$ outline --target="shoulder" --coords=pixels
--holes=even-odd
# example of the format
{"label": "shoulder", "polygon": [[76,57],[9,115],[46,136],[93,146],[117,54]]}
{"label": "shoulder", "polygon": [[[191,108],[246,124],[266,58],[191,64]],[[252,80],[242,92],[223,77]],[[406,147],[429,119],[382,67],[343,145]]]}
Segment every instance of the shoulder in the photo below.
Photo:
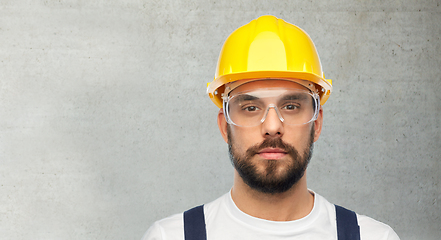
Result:
{"label": "shoulder", "polygon": [[[399,240],[398,236],[392,228],[388,225],[364,215],[357,214],[357,219],[360,230],[361,240]],[[326,209],[329,215],[329,219],[334,222],[336,218],[335,205],[331,203],[323,197],[315,193],[314,193],[317,199],[317,204],[321,204],[323,207],[320,209]],[[336,227],[336,223],[332,223],[334,227]]]}
{"label": "shoulder", "polygon": [[[179,213],[166,218],[160,220],[153,223],[144,235],[142,240],[157,240],[184,239],[184,234],[183,213]],[[210,203],[204,205],[204,209],[205,217],[206,221],[211,218],[215,216],[218,209],[222,203],[229,196],[226,194]]]}
{"label": "shoulder", "polygon": [[184,239],[183,224],[183,213],[179,213],[181,214],[176,214],[166,218],[160,220],[151,225],[150,227],[144,235],[142,240],[151,240],[174,239]]}
{"label": "shoulder", "polygon": [[357,214],[358,223],[360,227],[360,231],[361,237],[362,240],[375,240],[379,239],[384,240],[399,240],[398,236],[392,228],[386,224],[383,223],[373,219],[364,215]]}

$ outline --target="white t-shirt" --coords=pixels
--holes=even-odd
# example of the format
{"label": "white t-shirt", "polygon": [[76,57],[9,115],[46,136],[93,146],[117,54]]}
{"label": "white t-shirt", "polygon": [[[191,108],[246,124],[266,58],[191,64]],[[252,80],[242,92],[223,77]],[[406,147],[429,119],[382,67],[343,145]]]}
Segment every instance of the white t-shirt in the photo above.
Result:
{"label": "white t-shirt", "polygon": [[[335,206],[319,195],[314,192],[314,206],[311,212],[305,217],[297,220],[284,222],[267,220],[256,218],[246,214],[237,208],[232,199],[230,193],[228,193],[210,203],[204,205],[205,220],[207,233],[207,240],[285,240],[297,239],[308,240],[323,240],[328,239],[337,240],[336,217]],[[145,234],[142,240],[184,240],[183,219],[183,212],[158,221],[153,224]],[[387,225],[366,216],[357,214],[358,223],[360,227],[361,240],[399,240],[397,234]]]}

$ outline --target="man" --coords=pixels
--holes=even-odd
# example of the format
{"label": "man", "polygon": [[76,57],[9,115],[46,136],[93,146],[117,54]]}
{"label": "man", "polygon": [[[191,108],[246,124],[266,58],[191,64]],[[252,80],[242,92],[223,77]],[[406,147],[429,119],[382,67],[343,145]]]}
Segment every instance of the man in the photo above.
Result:
{"label": "man", "polygon": [[156,222],[149,229],[143,239],[191,240],[204,239],[212,240],[245,239],[364,239],[399,239],[395,232],[387,225],[332,204],[318,194],[307,188],[306,177],[306,169],[311,157],[314,142],[318,140],[321,132],[323,120],[322,106],[328,98],[332,90],[331,80],[325,79],[317,52],[312,41],[304,31],[297,27],[273,16],[262,16],[232,33],[225,42],[220,55],[214,80],[207,89],[210,98],[220,109],[217,120],[222,137],[228,144],[231,161],[235,169],[233,186],[230,192],[210,203]]}

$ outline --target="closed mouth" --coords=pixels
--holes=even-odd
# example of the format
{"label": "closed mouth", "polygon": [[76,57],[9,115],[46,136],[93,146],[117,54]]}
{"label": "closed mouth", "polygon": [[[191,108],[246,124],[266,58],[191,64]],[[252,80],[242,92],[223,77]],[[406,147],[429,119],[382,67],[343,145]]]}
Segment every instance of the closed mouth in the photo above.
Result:
{"label": "closed mouth", "polygon": [[283,158],[287,153],[285,150],[278,148],[267,148],[260,150],[258,153],[259,156],[265,159],[268,159],[275,160]]}

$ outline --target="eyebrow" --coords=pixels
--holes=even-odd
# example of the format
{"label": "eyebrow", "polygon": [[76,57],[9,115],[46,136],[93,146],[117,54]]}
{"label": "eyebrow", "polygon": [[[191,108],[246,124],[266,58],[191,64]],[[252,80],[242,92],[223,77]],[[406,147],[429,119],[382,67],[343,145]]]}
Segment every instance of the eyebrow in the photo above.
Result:
{"label": "eyebrow", "polygon": [[280,100],[307,100],[309,95],[307,94],[296,94],[292,93],[294,94],[289,94],[282,97]]}
{"label": "eyebrow", "polygon": [[235,97],[236,99],[236,101],[249,101],[259,99],[258,97],[251,95],[246,94],[243,94],[239,95]]}

